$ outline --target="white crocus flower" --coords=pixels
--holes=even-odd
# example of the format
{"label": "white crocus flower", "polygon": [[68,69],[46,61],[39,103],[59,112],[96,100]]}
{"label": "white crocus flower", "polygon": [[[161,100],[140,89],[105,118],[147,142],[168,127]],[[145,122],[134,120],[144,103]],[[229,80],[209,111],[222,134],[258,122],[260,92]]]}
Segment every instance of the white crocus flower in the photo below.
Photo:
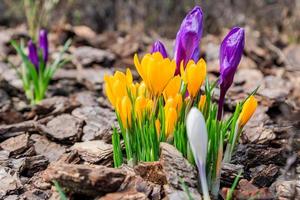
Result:
{"label": "white crocus flower", "polygon": [[208,142],[208,137],[206,125],[205,120],[202,114],[197,108],[193,107],[190,111],[187,117],[186,125],[187,129],[187,133],[192,152],[193,152],[194,158],[197,166],[200,179],[201,186],[204,197],[204,200],[210,200],[207,183],[205,167],[206,165],[207,148]]}

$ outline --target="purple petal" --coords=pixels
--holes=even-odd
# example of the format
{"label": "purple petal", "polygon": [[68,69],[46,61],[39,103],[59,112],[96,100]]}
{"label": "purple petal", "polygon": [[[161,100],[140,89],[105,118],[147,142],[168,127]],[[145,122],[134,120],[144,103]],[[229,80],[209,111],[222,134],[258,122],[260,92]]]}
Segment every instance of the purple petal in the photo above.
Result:
{"label": "purple petal", "polygon": [[219,81],[221,93],[220,94],[219,104],[218,111],[218,120],[220,120],[222,116],[222,112],[224,101],[225,96],[227,91],[232,84],[234,77],[236,71],[240,61],[243,53],[245,36],[244,29],[238,27],[234,27],[227,35],[222,42],[220,49],[220,81]]}
{"label": "purple petal", "polygon": [[177,68],[175,73],[179,75],[180,68],[180,64],[182,60],[184,61],[184,65],[186,65],[189,60],[192,59],[198,62],[200,53],[199,44],[202,36],[203,26],[203,14],[201,8],[197,5],[194,9],[189,12],[183,21],[177,34],[175,42],[174,55],[175,61],[176,59]]}
{"label": "purple petal", "polygon": [[244,47],[244,29],[237,27],[235,27],[229,32],[222,42],[220,49],[220,84],[226,85],[226,90],[231,86],[235,72],[236,72],[238,65],[241,59]]}
{"label": "purple petal", "polygon": [[158,52],[160,52],[162,54],[163,58],[167,58],[168,56],[167,52],[165,48],[165,47],[162,42],[158,41],[157,41],[153,43],[151,53]]}
{"label": "purple petal", "polygon": [[42,50],[43,60],[46,65],[48,58],[48,42],[47,31],[45,30],[41,30],[39,33],[39,48]]}
{"label": "purple petal", "polygon": [[32,41],[31,39],[28,43],[28,57],[31,62],[35,67],[37,70],[39,67],[39,63],[37,50],[36,46]]}

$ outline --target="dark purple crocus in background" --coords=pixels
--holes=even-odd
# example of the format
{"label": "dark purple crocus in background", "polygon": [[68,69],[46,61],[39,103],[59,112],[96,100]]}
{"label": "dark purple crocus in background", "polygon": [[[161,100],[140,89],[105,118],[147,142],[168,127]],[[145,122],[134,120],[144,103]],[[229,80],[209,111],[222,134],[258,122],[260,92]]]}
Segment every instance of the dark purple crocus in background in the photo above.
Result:
{"label": "dark purple crocus in background", "polygon": [[35,67],[37,70],[39,67],[39,62],[37,50],[36,46],[32,41],[31,39],[28,43],[28,57],[31,62]]}
{"label": "dark purple crocus in background", "polygon": [[36,46],[31,39],[28,43],[28,57],[31,62],[35,67],[38,71],[39,67],[39,56],[38,51],[41,51],[42,53],[42,58],[45,65],[45,67],[48,59],[48,44],[47,31],[45,30],[41,30],[39,34],[39,46],[38,50]]}
{"label": "dark purple crocus in background", "polygon": [[240,61],[243,53],[245,36],[244,30],[245,29],[237,27],[233,27],[221,43],[219,59],[220,63],[220,78],[219,82],[220,88],[220,96],[218,104],[218,117],[217,115],[218,120],[221,120],[224,101],[226,93],[229,88],[232,84],[234,76]]}
{"label": "dark purple crocus in background", "polygon": [[157,41],[154,42],[152,46],[151,54],[155,52],[160,52],[162,54],[163,58],[167,58],[168,56],[167,52],[164,45],[163,44],[163,43],[157,40]]}
{"label": "dark purple crocus in background", "polygon": [[199,59],[200,53],[199,44],[202,36],[203,26],[203,14],[201,9],[198,5],[190,11],[184,19],[177,34],[175,44],[174,54],[174,58],[176,62],[177,67],[175,73],[176,75],[180,73],[180,65],[181,61],[183,61],[185,66],[190,59],[193,59],[196,63]]}
{"label": "dark purple crocus in background", "polygon": [[45,30],[41,30],[39,33],[39,48],[42,50],[43,60],[45,64],[46,65],[48,58],[48,42],[47,31]]}

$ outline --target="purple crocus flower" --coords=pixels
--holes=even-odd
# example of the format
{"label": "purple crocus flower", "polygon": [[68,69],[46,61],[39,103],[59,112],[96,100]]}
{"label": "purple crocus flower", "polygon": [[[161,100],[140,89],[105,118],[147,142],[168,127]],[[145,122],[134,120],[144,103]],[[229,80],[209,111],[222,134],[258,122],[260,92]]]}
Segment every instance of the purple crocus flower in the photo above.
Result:
{"label": "purple crocus flower", "polygon": [[31,39],[28,43],[28,57],[31,62],[35,67],[37,70],[39,67],[39,63],[38,54],[36,46],[32,41]]}
{"label": "purple crocus flower", "polygon": [[175,73],[176,75],[180,73],[180,65],[181,61],[183,61],[185,66],[190,59],[193,59],[196,63],[199,59],[200,52],[199,45],[202,36],[203,24],[203,14],[201,9],[198,5],[190,11],[184,19],[177,34],[175,44],[174,54],[174,58],[176,62],[177,67]]}
{"label": "purple crocus flower", "polygon": [[227,91],[232,84],[234,76],[243,53],[245,36],[244,30],[245,29],[237,27],[233,27],[224,39],[221,44],[220,51],[219,59],[220,61],[220,78],[219,82],[220,86],[220,96],[218,108],[218,117],[217,115],[218,120],[220,120],[222,116],[222,112],[224,101],[225,96]]}
{"label": "purple crocus flower", "polygon": [[45,30],[41,30],[39,33],[39,48],[42,50],[43,60],[46,65],[48,58],[48,44],[47,31]]}
{"label": "purple crocus flower", "polygon": [[167,58],[168,56],[167,52],[164,45],[163,44],[163,43],[157,40],[158,41],[156,41],[153,43],[151,53],[158,52],[160,52],[162,54],[163,58]]}

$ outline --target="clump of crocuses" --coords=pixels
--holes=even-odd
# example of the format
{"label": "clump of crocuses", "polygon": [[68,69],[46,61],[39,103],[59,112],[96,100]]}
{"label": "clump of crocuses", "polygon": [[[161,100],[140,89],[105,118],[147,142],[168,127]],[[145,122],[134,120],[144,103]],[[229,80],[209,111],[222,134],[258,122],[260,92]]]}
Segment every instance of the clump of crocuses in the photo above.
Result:
{"label": "clump of crocuses", "polygon": [[49,48],[47,32],[46,30],[40,30],[39,37],[38,46],[34,41],[30,40],[27,45],[27,54],[26,49],[22,42],[19,46],[16,41],[12,41],[11,43],[21,57],[22,61],[21,67],[19,68],[18,73],[22,81],[25,94],[28,100],[30,100],[31,104],[35,104],[41,101],[45,96],[50,81],[57,69],[64,65],[68,61],[62,58],[62,57],[65,52],[69,47],[71,43],[70,39],[67,41],[56,59],[50,64],[48,60],[49,58]]}
{"label": "clump of crocuses", "polygon": [[[201,8],[197,6],[188,13],[183,21],[177,34],[174,51],[174,58],[168,58],[168,54],[162,42],[157,41],[153,44],[151,52],[143,56],[141,60],[135,54],[134,61],[136,69],[142,80],[141,82],[133,82],[131,71],[127,69],[126,74],[118,71],[113,75],[104,76],[105,84],[105,91],[115,111],[120,127],[120,132],[115,127],[112,140],[114,151],[114,161],[116,168],[123,163],[122,146],[121,139],[124,140],[127,164],[134,165],[140,162],[159,160],[159,142],[167,142],[174,145],[191,163],[195,163],[199,171],[200,181],[204,199],[209,200],[211,194],[217,198],[220,184],[220,177],[222,162],[230,162],[233,153],[243,128],[256,110],[257,102],[254,96],[256,89],[245,100],[238,102],[234,113],[229,118],[222,118],[223,106],[226,93],[231,85],[243,52],[245,35],[243,28],[233,28],[224,39],[220,48],[220,77],[214,82],[208,82],[206,71],[207,67],[204,59],[200,57],[200,44],[203,28],[203,14]],[[221,93],[218,101],[214,101],[215,88],[219,86]]]}

